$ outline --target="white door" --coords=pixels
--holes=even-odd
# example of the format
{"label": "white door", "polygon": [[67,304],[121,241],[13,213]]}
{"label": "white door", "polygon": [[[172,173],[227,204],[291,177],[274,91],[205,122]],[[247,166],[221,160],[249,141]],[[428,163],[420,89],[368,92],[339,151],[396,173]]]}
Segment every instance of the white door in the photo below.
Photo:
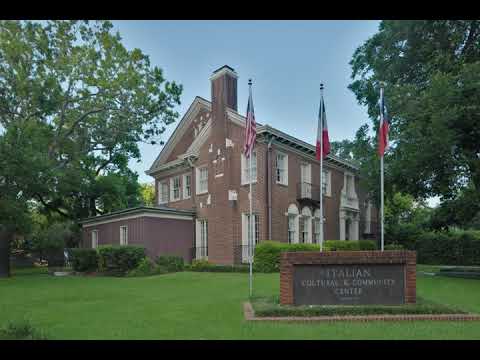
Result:
{"label": "white door", "polygon": [[309,164],[301,164],[301,187],[302,197],[305,198],[311,198],[311,165]]}

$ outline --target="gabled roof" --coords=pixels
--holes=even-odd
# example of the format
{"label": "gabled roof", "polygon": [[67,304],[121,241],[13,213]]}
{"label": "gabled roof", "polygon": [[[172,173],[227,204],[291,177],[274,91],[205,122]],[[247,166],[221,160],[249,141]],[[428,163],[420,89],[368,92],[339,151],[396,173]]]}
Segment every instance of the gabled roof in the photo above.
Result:
{"label": "gabled roof", "polygon": [[[166,160],[175,146],[183,135],[193,119],[201,108],[211,111],[211,102],[201,97],[197,96],[194,100],[153,164],[146,174],[151,175],[155,172],[172,168],[183,164],[188,157],[197,155],[199,149],[208,138],[211,130],[211,118],[207,123],[185,153],[178,156],[178,158],[167,163]],[[278,142],[295,149],[307,155],[315,157],[316,151],[315,146],[296,138],[266,124],[264,126],[257,122],[257,134],[259,137],[266,136],[271,136]],[[334,155],[328,155],[326,159],[327,163],[354,170],[359,170],[358,166],[350,161],[341,158]],[[233,109],[227,108],[227,114],[229,119],[236,124],[240,126],[245,126],[246,118]]]}
{"label": "gabled roof", "polygon": [[[178,142],[185,133],[191,123],[200,110],[203,109],[210,111],[211,109],[211,102],[201,97],[197,96],[192,103],[178,124],[173,133],[165,144],[158,156],[151,166],[145,173],[149,175],[155,171],[157,171],[160,166],[166,163],[166,161],[174,148]],[[202,131],[207,127],[206,125]],[[198,147],[198,141],[196,145]]]}

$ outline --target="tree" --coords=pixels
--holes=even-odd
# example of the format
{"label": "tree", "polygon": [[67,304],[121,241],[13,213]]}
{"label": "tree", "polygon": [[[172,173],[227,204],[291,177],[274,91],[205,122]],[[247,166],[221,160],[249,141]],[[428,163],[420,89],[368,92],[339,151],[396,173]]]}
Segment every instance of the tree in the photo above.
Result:
{"label": "tree", "polygon": [[142,204],[146,206],[154,206],[155,204],[155,188],[154,184],[148,183],[142,183],[144,184],[140,184],[140,189],[142,201]]}
{"label": "tree", "polygon": [[382,21],[378,32],[356,50],[351,61],[353,81],[350,86],[360,104],[367,106],[376,134],[378,129],[378,81],[385,82],[385,92],[390,118],[390,149],[385,158],[385,185],[390,184],[397,191],[408,193],[419,199],[424,199],[431,196],[439,196],[444,202],[456,202],[468,188],[473,201],[468,212],[464,212],[462,221],[466,221],[480,212],[480,125],[480,47],[480,20],[457,21]]}
{"label": "tree", "polygon": [[107,21],[49,21],[42,24],[28,21],[0,21],[0,127],[4,130],[0,137],[0,174],[8,184],[14,184],[13,198],[36,199],[48,212],[55,212],[67,219],[75,220],[139,203],[137,177],[128,168],[129,159],[140,159],[139,142],[158,143],[166,125],[172,123],[179,115],[173,108],[180,103],[181,86],[165,80],[161,69],[150,64],[149,57],[138,49],[128,50],[122,45],[120,34],[112,32],[112,24]]}

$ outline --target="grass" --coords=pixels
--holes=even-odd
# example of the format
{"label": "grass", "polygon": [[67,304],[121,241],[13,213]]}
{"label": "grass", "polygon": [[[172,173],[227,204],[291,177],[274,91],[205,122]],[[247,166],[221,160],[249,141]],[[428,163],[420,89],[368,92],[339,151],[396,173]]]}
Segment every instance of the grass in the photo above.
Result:
{"label": "grass", "polygon": [[[24,270],[15,273],[11,279],[0,279],[0,327],[24,319],[28,320],[34,328],[47,332],[50,339],[367,339],[480,339],[480,322],[440,322],[430,321],[392,322],[301,324],[248,322],[243,319],[242,303],[246,300],[248,292],[248,274],[238,273],[214,273],[186,272],[138,278],[84,277],[77,276],[57,277],[47,275],[44,269]],[[468,312],[480,313],[480,280],[424,276],[419,273],[417,279],[417,294],[426,300],[460,308]],[[254,295],[260,297],[278,296],[279,288],[279,274],[254,274]]]}
{"label": "grass", "polygon": [[255,298],[251,301],[256,316],[260,317],[295,316],[331,316],[354,315],[373,315],[386,314],[390,315],[407,314],[463,314],[467,313],[466,311],[427,300],[417,297],[417,304],[412,304],[392,306],[370,305],[364,305],[350,306],[346,305],[338,306],[331,305],[303,306],[280,306],[278,296],[270,297]]}

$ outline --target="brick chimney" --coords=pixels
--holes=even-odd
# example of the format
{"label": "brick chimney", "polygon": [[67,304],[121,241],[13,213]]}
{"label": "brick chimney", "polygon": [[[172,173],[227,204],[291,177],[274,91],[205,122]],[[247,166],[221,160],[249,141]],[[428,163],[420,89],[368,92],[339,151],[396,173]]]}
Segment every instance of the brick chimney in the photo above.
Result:
{"label": "brick chimney", "polygon": [[228,199],[228,194],[231,189],[232,155],[232,148],[226,146],[226,139],[230,138],[230,126],[226,113],[227,107],[237,111],[237,75],[234,69],[225,64],[211,75],[212,127],[211,140],[209,154],[209,189],[211,197],[210,205],[203,209],[202,213],[208,215],[209,260],[221,264],[229,264],[234,262],[234,239],[231,226],[234,219],[234,215]]}
{"label": "brick chimney", "polygon": [[210,79],[211,81],[212,118],[212,127],[215,133],[214,138],[224,142],[228,134],[228,128],[226,118],[226,107],[230,108],[236,111],[237,109],[237,80],[238,76],[234,69],[226,65],[225,65],[214,71]]}

